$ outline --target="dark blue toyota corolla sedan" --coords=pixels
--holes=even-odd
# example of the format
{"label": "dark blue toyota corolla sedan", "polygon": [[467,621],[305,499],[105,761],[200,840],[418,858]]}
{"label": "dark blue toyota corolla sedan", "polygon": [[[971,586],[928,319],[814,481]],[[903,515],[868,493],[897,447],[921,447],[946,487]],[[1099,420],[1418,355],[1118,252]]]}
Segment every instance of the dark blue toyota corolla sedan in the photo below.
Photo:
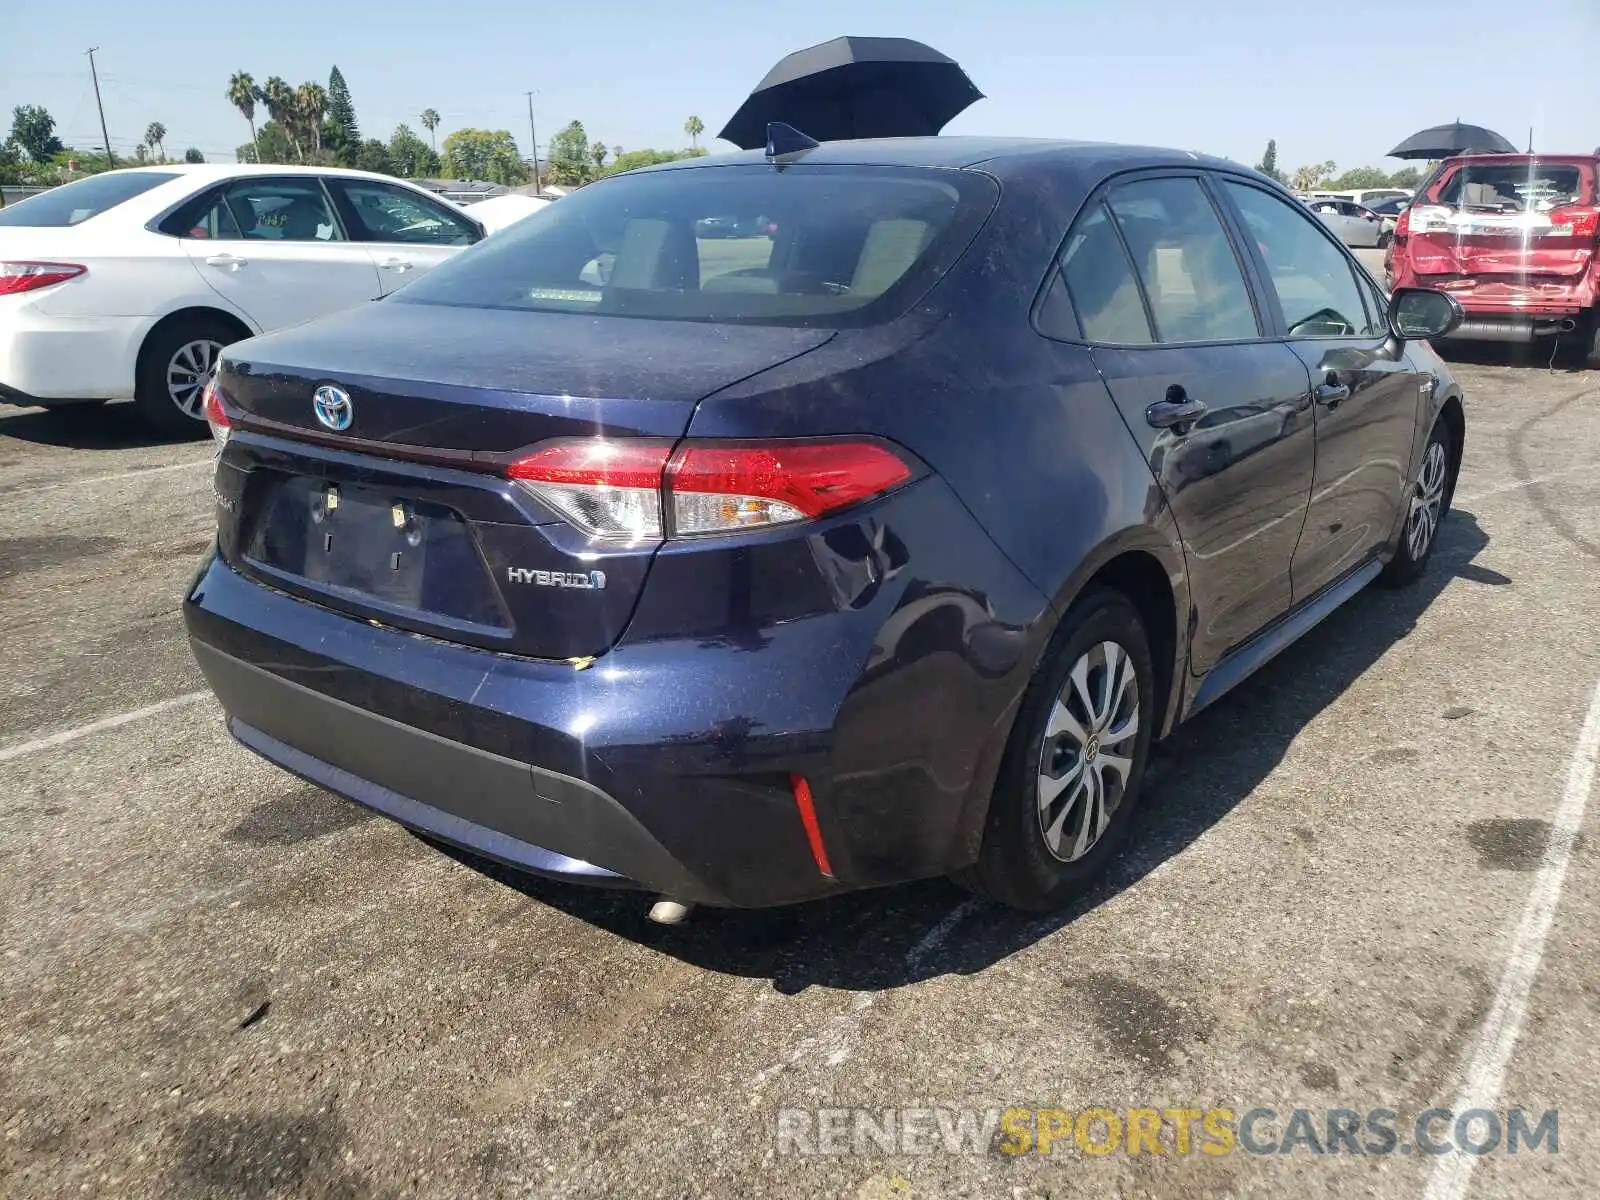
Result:
{"label": "dark blue toyota corolla sedan", "polygon": [[273,763],[434,837],[548,876],[643,889],[681,904],[768,905],[944,873],[1017,907],[1056,906],[1098,874],[1129,830],[1151,741],[1214,700],[1376,577],[1402,583],[1422,572],[1450,503],[1465,436],[1460,390],[1424,339],[1453,329],[1460,308],[1440,292],[1383,293],[1321,224],[1278,185],[1229,162],[1141,147],[943,138],[835,143],[775,158],[752,152],[622,175],[580,190],[375,305],[231,347],[206,397],[221,448],[215,483],[219,541],[184,605],[193,648],[238,740]]}

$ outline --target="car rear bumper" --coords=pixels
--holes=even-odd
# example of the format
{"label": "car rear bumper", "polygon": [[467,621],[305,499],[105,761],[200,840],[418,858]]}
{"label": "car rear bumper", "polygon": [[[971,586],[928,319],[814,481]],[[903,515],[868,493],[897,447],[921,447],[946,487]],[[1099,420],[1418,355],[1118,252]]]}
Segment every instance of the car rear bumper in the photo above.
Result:
{"label": "car rear bumper", "polygon": [[[894,496],[872,516],[905,538],[911,561],[895,584],[847,594],[825,612],[736,631],[710,627],[689,637],[651,632],[649,584],[628,638],[598,659],[571,662],[531,659],[449,643],[352,618],[254,582],[214,555],[189,591],[183,611],[194,652],[239,742],[286,769],[417,829],[526,870],[585,883],[638,887],[687,901],[729,906],[779,904],[949,872],[971,861],[979,844],[988,797],[1014,709],[1049,626],[1043,600],[988,543],[962,538],[956,522],[970,519],[940,482]],[[940,556],[996,583],[976,600],[969,591],[908,584],[925,545],[924,564],[943,571]],[[823,854],[818,854],[794,790],[794,777],[807,779]],[[667,562],[657,564],[663,598],[680,595]],[[698,558],[683,556],[684,570],[705,570]]]}
{"label": "car rear bumper", "polygon": [[45,405],[75,401],[130,398],[134,395],[136,359],[147,319],[142,317],[82,318],[54,317],[25,305],[0,305],[0,402]]}

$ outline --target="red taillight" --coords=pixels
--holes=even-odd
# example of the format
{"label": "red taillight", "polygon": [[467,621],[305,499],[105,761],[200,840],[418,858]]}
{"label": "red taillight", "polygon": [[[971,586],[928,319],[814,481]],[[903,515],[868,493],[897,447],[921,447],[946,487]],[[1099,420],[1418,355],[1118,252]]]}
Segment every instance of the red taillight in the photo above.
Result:
{"label": "red taillight", "polygon": [[690,442],[673,452],[664,442],[592,439],[554,442],[513,463],[506,472],[594,538],[629,542],[704,535],[804,522],[887,491],[910,479],[910,468],[890,451],[874,443],[793,441],[760,445]]}
{"label": "red taillight", "polygon": [[4,261],[0,263],[0,295],[8,295],[31,291],[61,283],[85,274],[87,269],[84,265],[51,262]]}
{"label": "red taillight", "polygon": [[672,502],[674,534],[688,536],[791,523],[815,518],[896,487],[910,477],[910,469],[896,456],[876,444],[859,442],[829,443],[793,442],[754,446],[721,446],[714,443],[690,443],[676,452],[667,470],[667,488]]}
{"label": "red taillight", "polygon": [[1409,236],[1410,230],[1410,210],[1409,208],[1399,214],[1392,236],[1393,240],[1401,240]]}
{"label": "red taillight", "polygon": [[1553,210],[1548,215],[1553,226],[1563,226],[1570,230],[1569,236],[1580,238],[1594,239],[1600,235],[1600,208],[1572,206]]}
{"label": "red taillight", "polygon": [[222,405],[216,380],[214,376],[205,383],[202,402],[202,413],[219,448],[225,444],[231,432],[231,421]]}

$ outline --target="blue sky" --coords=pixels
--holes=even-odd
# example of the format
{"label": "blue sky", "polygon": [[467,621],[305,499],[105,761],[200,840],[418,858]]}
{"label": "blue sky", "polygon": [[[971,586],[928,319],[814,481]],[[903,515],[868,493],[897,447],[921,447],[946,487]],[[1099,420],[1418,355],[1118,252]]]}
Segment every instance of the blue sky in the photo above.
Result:
{"label": "blue sky", "polygon": [[573,117],[611,145],[669,147],[687,144],[682,121],[698,113],[712,136],[770,65],[787,51],[843,34],[915,36],[960,60],[987,97],[954,121],[946,132],[1060,136],[1173,145],[1253,162],[1275,136],[1284,167],[1330,158],[1344,167],[1385,162],[1383,152],[1417,127],[1458,118],[1491,126],[1523,145],[1531,125],[1538,149],[1588,151],[1600,145],[1600,0],[1270,0],[878,0],[871,4],[816,0],[798,4],[705,0],[679,5],[631,0],[412,0],[282,0],[246,5],[178,5],[169,0],[14,0],[0,4],[0,125],[18,103],[43,103],[70,144],[98,144],[99,130],[84,50],[95,44],[114,150],[126,153],[152,119],[167,125],[169,154],[196,145],[212,159],[228,157],[249,131],[222,95],[232,70],[324,82],[336,62],[349,81],[364,135],[384,138],[430,105],[443,115],[439,136],[461,126],[510,129],[526,153],[528,126],[524,92],[534,88],[540,142]]}

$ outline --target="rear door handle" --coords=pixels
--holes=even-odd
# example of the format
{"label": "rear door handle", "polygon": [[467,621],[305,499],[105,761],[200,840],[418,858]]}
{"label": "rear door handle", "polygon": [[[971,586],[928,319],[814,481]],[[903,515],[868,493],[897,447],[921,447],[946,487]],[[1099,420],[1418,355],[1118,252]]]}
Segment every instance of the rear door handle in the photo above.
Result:
{"label": "rear door handle", "polygon": [[393,271],[399,273],[403,273],[412,269],[414,264],[409,260],[392,257],[382,261],[379,265],[381,269]]}
{"label": "rear door handle", "polygon": [[1323,383],[1319,384],[1314,391],[1315,401],[1331,410],[1336,409],[1339,404],[1350,397],[1351,391],[1349,386],[1330,373]]}
{"label": "rear door handle", "polygon": [[244,266],[248,265],[248,260],[228,253],[222,253],[208,256],[204,260],[207,265],[226,268],[235,271]]}
{"label": "rear door handle", "polygon": [[1189,398],[1181,385],[1172,385],[1167,390],[1165,400],[1148,405],[1145,414],[1148,424],[1159,429],[1170,428],[1179,433],[1183,433],[1206,414],[1209,409],[1203,402]]}

